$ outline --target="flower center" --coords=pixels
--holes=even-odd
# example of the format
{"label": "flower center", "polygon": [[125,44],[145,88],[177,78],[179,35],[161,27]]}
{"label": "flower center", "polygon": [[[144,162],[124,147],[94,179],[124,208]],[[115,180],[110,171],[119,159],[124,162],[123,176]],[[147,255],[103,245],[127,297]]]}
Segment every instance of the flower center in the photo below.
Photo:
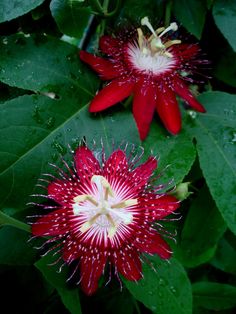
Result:
{"label": "flower center", "polygon": [[157,55],[155,54],[163,55],[167,57],[172,58],[173,57],[171,53],[166,50],[173,45],[182,43],[181,42],[181,41],[177,39],[178,40],[168,40],[167,42],[163,42],[161,38],[163,35],[171,31],[175,31],[178,29],[178,25],[175,22],[170,24],[168,28],[162,27],[159,28],[155,31],[153,28],[147,17],[144,17],[141,21],[141,25],[146,26],[147,26],[152,33],[152,34],[147,40],[145,37],[140,27],[137,29],[138,35],[138,40],[139,46],[143,54],[148,54]]}
{"label": "flower center", "polygon": [[127,209],[137,204],[139,200],[135,199],[120,200],[115,194],[106,178],[100,175],[94,175],[91,180],[92,186],[96,188],[94,190],[93,188],[94,194],[87,194],[79,195],[74,198],[73,211],[74,215],[83,217],[84,221],[79,230],[83,233],[91,229],[97,229],[103,233],[105,231],[109,239],[113,238],[119,228],[120,224],[129,225],[133,220],[133,216],[131,211]]}
{"label": "flower center", "polygon": [[176,61],[169,49],[173,45],[182,43],[180,40],[169,40],[165,42],[162,39],[163,35],[171,31],[175,31],[179,28],[176,23],[171,23],[169,27],[165,28],[163,27],[159,28],[155,31],[146,16],[141,21],[141,25],[148,27],[152,34],[149,38],[146,38],[143,33],[141,28],[137,28],[138,36],[138,40],[137,44],[130,43],[128,47],[128,52],[129,58],[133,66],[138,70],[144,72],[150,72],[150,71],[154,74],[158,74],[162,73],[171,69],[176,65]]}

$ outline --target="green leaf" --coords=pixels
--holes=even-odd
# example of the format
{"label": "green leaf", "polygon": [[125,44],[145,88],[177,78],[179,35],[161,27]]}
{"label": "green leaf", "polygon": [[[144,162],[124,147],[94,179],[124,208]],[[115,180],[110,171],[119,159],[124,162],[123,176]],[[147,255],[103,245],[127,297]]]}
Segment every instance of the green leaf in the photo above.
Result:
{"label": "green leaf", "polygon": [[218,79],[227,84],[231,86],[236,87],[236,52],[234,52],[232,48],[228,45],[229,46],[224,46],[224,49],[222,49],[222,53],[220,54],[219,59],[216,64],[214,70],[214,74]]}
{"label": "green leaf", "polygon": [[92,72],[85,71],[85,66],[80,62],[77,54],[78,50],[77,48],[60,40],[39,35],[33,35],[29,37],[25,37],[22,35],[13,35],[0,40],[0,49],[1,53],[0,64],[0,81],[12,86],[34,91],[47,92],[55,93],[59,99],[62,92],[67,88],[68,94],[77,95],[77,99],[78,107],[93,96],[97,88],[97,84],[98,80],[92,74]]}
{"label": "green leaf", "polygon": [[235,264],[236,258],[236,251],[229,241],[226,240],[228,239],[223,238],[219,243],[217,248],[216,253],[211,263],[214,266],[225,272],[232,273],[230,274],[236,275],[236,262]]}
{"label": "green leaf", "polygon": [[228,41],[236,53],[236,2],[233,0],[216,0],[213,7],[213,14],[215,22],[217,26]]}
{"label": "green leaf", "polygon": [[210,195],[207,188],[203,188],[200,192],[197,198],[193,201],[187,216],[185,220],[183,229],[181,234],[181,238],[177,246],[178,254],[177,258],[181,261],[184,266],[190,267],[194,267],[206,262],[210,260],[215,253],[216,245],[226,229],[226,226],[223,219],[215,205],[215,204]]}
{"label": "green leaf", "polygon": [[177,1],[173,1],[174,8],[173,6],[173,8],[175,17],[177,18],[180,23],[182,23],[185,28],[199,39],[201,38],[202,31],[205,23],[205,19],[207,10],[206,0],[179,0]]}
{"label": "green leaf", "polygon": [[[47,97],[39,95],[26,96],[22,96],[5,103],[0,106],[0,119],[2,127],[0,133],[1,139],[0,157],[2,161],[1,166],[0,184],[2,185],[0,193],[1,204],[7,207],[13,207],[22,209],[29,200],[34,201],[28,196],[34,192],[43,192],[35,187],[37,180],[43,173],[53,173],[53,168],[48,166],[48,162],[53,162],[60,166],[61,162],[58,159],[58,154],[67,155],[71,162],[72,157],[69,153],[68,143],[75,147],[83,137],[86,137],[88,143],[92,144],[94,139],[97,143],[97,150],[101,149],[100,141],[103,139],[104,145],[111,148],[113,140],[116,145],[124,140],[135,144],[139,144],[138,133],[131,113],[126,111],[121,111],[112,114],[108,111],[106,114],[95,117],[88,113],[88,108],[79,109],[78,102],[79,93],[71,91],[70,93],[66,93],[61,100],[53,100]],[[84,101],[81,97],[80,101]]]}
{"label": "green leaf", "polygon": [[189,130],[194,135],[197,140],[197,150],[199,155],[201,167],[212,196],[216,203],[225,221],[232,232],[236,233],[236,215],[235,211],[236,201],[236,165],[235,161],[236,153],[236,109],[235,111],[236,96],[220,92],[209,92],[203,94],[199,97],[199,101],[203,104],[207,111],[207,113],[198,115],[198,116],[191,118],[189,115]]}
{"label": "green leaf", "polygon": [[21,1],[15,0],[7,1],[9,0],[2,0],[1,2],[0,19],[0,23],[11,20],[29,12],[44,2],[44,0],[25,0]]}
{"label": "green leaf", "polygon": [[106,307],[104,309],[106,313],[119,314],[123,314],[125,308],[125,314],[132,314],[136,313],[135,308],[135,300],[132,295],[131,295],[127,289],[123,289],[121,294],[120,290],[115,291],[111,294],[110,288],[109,291],[106,296],[105,292],[102,296],[105,296],[106,300],[104,307]]}
{"label": "green leaf", "polygon": [[233,307],[236,306],[236,287],[230,285],[210,282],[198,282],[193,284],[192,289],[193,287],[193,296],[194,304],[210,310],[220,311],[218,310],[228,309]]}
{"label": "green leaf", "polygon": [[10,226],[5,226],[0,229],[0,252],[1,250],[0,259],[0,264],[9,265],[31,265],[34,261],[36,257],[36,250],[32,248],[32,244],[28,242],[30,237],[29,234],[24,231],[14,228]]}
{"label": "green leaf", "polygon": [[50,6],[51,12],[61,32],[67,35],[78,38],[82,37],[82,36],[91,16],[91,8],[84,6],[83,2],[76,0],[52,0]]}
{"label": "green leaf", "polygon": [[67,285],[66,286],[67,275],[66,270],[62,270],[59,274],[56,270],[56,267],[54,267],[48,264],[55,262],[55,257],[53,257],[49,255],[46,256],[35,263],[36,268],[40,270],[40,271],[48,282],[55,288],[60,296],[63,303],[68,310],[73,314],[78,314],[82,313],[80,305],[80,300],[78,290],[77,288],[73,289],[69,289]]}
{"label": "green leaf", "polygon": [[143,143],[145,150],[146,155],[149,155],[151,151],[160,158],[159,163],[158,172],[164,170],[163,175],[160,179],[161,183],[170,181],[173,179],[176,184],[182,181],[185,176],[189,171],[195,159],[196,155],[195,149],[191,140],[188,134],[184,129],[176,136],[169,135],[164,129],[155,122],[151,126],[150,132],[147,138]]}
{"label": "green leaf", "polygon": [[175,314],[183,314],[192,313],[192,296],[190,283],[183,268],[176,260],[172,258],[169,263],[156,257],[152,257],[151,261],[156,272],[147,264],[143,265],[143,270],[144,278],[137,283],[125,280],[125,284],[134,297],[155,313],[162,314],[170,313]]}
{"label": "green leaf", "polygon": [[[133,22],[139,25],[141,25],[141,19],[146,16],[148,16],[151,22],[153,22],[152,21],[156,23],[162,19],[164,12],[164,4],[162,0],[150,1],[125,0],[124,3],[123,7],[121,11],[120,17],[124,18]],[[153,24],[153,26],[155,29],[163,25]]]}

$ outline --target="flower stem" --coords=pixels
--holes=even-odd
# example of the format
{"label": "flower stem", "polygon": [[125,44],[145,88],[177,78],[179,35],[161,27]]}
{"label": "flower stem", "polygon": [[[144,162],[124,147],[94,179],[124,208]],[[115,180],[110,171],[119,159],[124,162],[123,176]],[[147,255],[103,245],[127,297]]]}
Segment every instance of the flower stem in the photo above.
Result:
{"label": "flower stem", "polygon": [[91,7],[97,11],[97,13],[101,14],[103,15],[104,13],[103,8],[100,3],[99,0],[90,0]]}
{"label": "flower stem", "polygon": [[90,0],[90,4],[93,10],[94,10],[94,14],[96,14],[100,15],[104,18],[108,17],[112,17],[118,10],[120,6],[120,0],[116,0],[116,5],[114,10],[110,12],[108,12],[109,4],[109,0],[104,0],[102,6],[99,0]]}
{"label": "flower stem", "polygon": [[165,11],[165,27],[168,27],[170,25],[170,21],[172,8],[173,3],[172,0],[168,0],[166,4]]}
{"label": "flower stem", "polygon": [[103,10],[104,14],[108,13],[109,0],[104,0],[103,5]]}
{"label": "flower stem", "polygon": [[8,225],[12,226],[21,230],[23,230],[30,233],[30,226],[14,218],[7,215],[1,211],[0,212],[0,225]]}

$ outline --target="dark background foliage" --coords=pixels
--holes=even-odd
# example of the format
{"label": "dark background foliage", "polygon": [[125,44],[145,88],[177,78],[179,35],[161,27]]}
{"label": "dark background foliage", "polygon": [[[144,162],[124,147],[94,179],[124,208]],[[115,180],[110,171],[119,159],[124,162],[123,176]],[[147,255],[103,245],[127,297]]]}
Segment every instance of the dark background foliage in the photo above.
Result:
{"label": "dark background foliage", "polygon": [[[168,314],[235,313],[236,301],[236,95],[236,0],[178,0],[174,1],[154,0],[125,0],[103,1],[99,7],[98,1],[60,0],[1,0],[0,5],[0,132],[0,201],[1,207],[0,252],[1,300],[1,313],[35,313],[70,313],[74,314],[98,312],[119,314],[146,313]],[[155,257],[151,257],[156,273],[149,265],[143,265],[144,279],[138,284],[124,281],[122,293],[115,279],[106,287],[101,287],[93,297],[86,297],[76,285],[66,283],[68,268],[64,268],[58,273],[58,266],[48,266],[56,257],[48,256],[42,258],[34,246],[41,246],[41,241],[28,241],[30,237],[27,232],[6,224],[12,224],[11,218],[27,221],[26,217],[35,213],[35,209],[25,204],[32,201],[31,193],[40,192],[36,184],[42,173],[54,171],[49,167],[48,162],[60,163],[59,155],[70,158],[68,146],[76,147],[83,137],[89,144],[102,138],[108,150],[112,142],[119,143],[123,140],[140,145],[138,134],[132,115],[129,101],[94,117],[87,112],[88,105],[102,82],[78,59],[78,47],[97,53],[98,36],[125,25],[138,25],[143,16],[148,16],[154,25],[158,26],[174,20],[181,26],[182,37],[189,41],[199,41],[203,51],[211,63],[211,69],[205,74],[213,76],[209,81],[206,77],[203,84],[191,86],[207,110],[207,114],[197,114],[190,111],[182,111],[183,129],[178,136],[170,136],[156,117],[153,122],[149,136],[142,144],[148,157],[151,150],[160,156],[159,171],[165,170],[160,181],[165,182],[174,179],[176,185],[182,182],[189,182],[189,197],[183,201],[180,211],[182,218],[178,221],[165,223],[171,231],[177,230],[177,243],[170,242],[175,254],[168,264]],[[18,224],[18,228],[25,229],[24,225]]]}

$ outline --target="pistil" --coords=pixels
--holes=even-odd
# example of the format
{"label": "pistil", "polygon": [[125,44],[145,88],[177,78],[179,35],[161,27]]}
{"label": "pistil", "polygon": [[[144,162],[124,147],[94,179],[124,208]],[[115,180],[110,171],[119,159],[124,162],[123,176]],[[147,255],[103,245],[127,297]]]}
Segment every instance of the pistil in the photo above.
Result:
{"label": "pistil", "polygon": [[182,43],[181,42],[180,40],[170,40],[165,43],[164,44],[161,38],[161,37],[167,33],[171,31],[175,31],[178,29],[178,25],[174,22],[170,24],[167,28],[161,27],[156,30],[154,30],[154,29],[149,21],[148,17],[145,17],[141,19],[141,25],[143,26],[147,26],[150,31],[151,31],[152,35],[147,39],[145,37],[140,27],[137,29],[138,35],[138,42],[140,49],[144,55],[148,55],[149,54],[155,56],[156,56],[156,54],[160,55],[164,55],[170,58],[173,57],[171,53],[165,50],[167,49],[173,45],[178,44]]}
{"label": "pistil", "polygon": [[[87,231],[96,223],[100,216],[105,216],[110,226],[107,229],[107,234],[110,239],[115,235],[118,228],[120,222],[117,222],[117,219],[127,225],[133,221],[133,217],[132,213],[124,209],[138,204],[138,199],[133,199],[123,200],[119,202],[114,204],[115,194],[106,178],[100,175],[94,175],[91,180],[91,183],[96,185],[100,199],[96,199],[94,195],[88,194],[79,195],[74,198],[73,211],[75,215],[79,215],[84,212],[97,211],[96,214],[91,217],[85,222],[84,222],[80,228],[80,231],[83,233]],[[91,207],[87,204],[85,202],[91,203]]]}

